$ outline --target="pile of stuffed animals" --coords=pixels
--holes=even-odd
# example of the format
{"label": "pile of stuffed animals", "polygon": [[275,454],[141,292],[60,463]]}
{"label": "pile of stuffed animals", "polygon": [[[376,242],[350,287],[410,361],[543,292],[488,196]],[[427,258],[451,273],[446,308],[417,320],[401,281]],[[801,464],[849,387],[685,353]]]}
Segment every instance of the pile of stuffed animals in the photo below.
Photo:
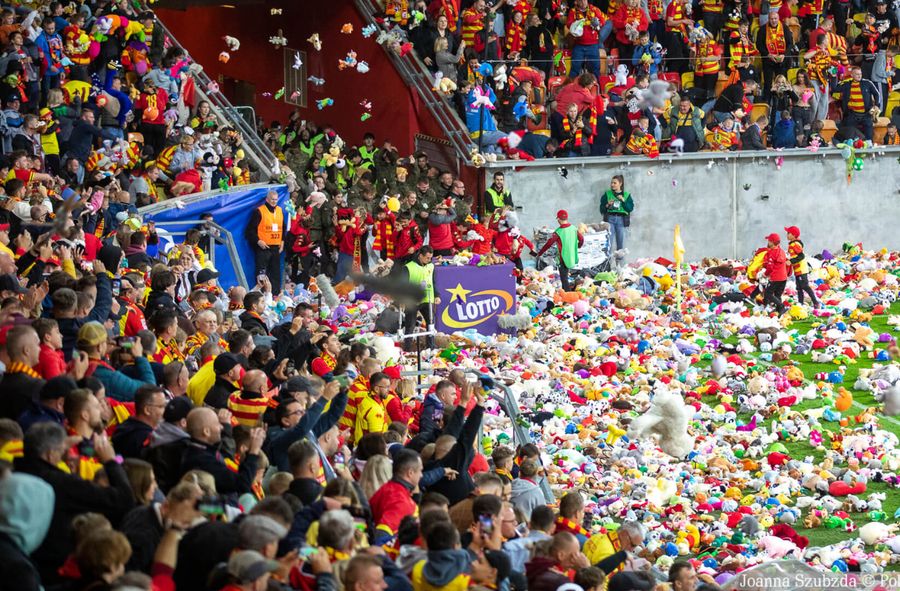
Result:
{"label": "pile of stuffed animals", "polygon": [[[624,520],[640,521],[646,533],[641,556],[663,572],[678,557],[691,557],[697,569],[723,583],[740,571],[772,559],[795,558],[821,570],[879,572],[900,560],[900,536],[892,524],[900,512],[888,492],[900,482],[900,378],[896,342],[900,316],[890,316],[900,288],[899,254],[847,245],[837,255],[825,250],[817,256],[810,278],[824,307],[817,309],[795,305],[781,318],[771,317],[763,309],[729,297],[746,282],[746,261],[707,260],[688,269],[683,277],[682,310],[676,312],[674,272],[668,260],[641,260],[581,281],[572,292],[560,291],[555,269],[525,269],[518,287],[518,310],[499,317],[500,335],[481,335],[472,329],[441,339],[430,360],[437,376],[455,366],[483,372],[508,385],[518,404],[521,423],[541,450],[546,479],[557,495],[576,489],[584,496],[593,531],[615,529]],[[485,442],[488,447],[509,441],[512,424],[495,403],[489,403]],[[815,543],[826,530],[841,530],[841,541],[825,545]]]}

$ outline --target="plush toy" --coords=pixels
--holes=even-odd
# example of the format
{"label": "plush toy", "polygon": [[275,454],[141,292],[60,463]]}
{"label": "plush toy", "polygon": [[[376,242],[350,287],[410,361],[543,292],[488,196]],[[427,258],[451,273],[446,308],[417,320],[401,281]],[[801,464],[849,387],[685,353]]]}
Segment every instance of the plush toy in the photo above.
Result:
{"label": "plush toy", "polygon": [[508,80],[508,77],[506,69],[506,65],[502,64],[494,69],[493,79],[497,90],[502,90],[505,86]]}
{"label": "plush toy", "polygon": [[627,435],[632,439],[647,438],[656,435],[659,439],[659,445],[663,452],[677,458],[684,458],[693,448],[693,440],[688,433],[688,422],[693,413],[693,408],[686,405],[680,395],[668,390],[659,390],[654,395],[649,409],[630,424]]}
{"label": "plush toy", "polygon": [[620,63],[617,67],[615,73],[615,85],[623,87],[627,85],[628,79],[628,69],[626,65]]}
{"label": "plush toy", "polygon": [[882,399],[884,406],[884,416],[895,416],[900,415],[900,382],[899,382],[892,385],[883,392]]}
{"label": "plush toy", "polygon": [[779,559],[783,558],[788,555],[796,553],[798,549],[797,545],[793,542],[772,535],[768,535],[761,538],[757,543],[758,547],[764,550],[768,558]]}
{"label": "plush toy", "polygon": [[879,542],[891,536],[897,529],[897,524],[889,525],[885,523],[875,522],[870,522],[859,528],[858,534],[860,539],[867,545],[872,546]]}

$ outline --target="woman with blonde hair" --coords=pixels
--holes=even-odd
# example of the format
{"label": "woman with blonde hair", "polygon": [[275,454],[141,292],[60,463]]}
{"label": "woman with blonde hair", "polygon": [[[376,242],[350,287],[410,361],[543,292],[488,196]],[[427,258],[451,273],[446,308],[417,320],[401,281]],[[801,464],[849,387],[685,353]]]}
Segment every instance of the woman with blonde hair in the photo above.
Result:
{"label": "woman with blonde hair", "polygon": [[360,480],[360,485],[367,499],[370,499],[378,489],[390,480],[392,475],[392,462],[387,456],[377,455],[372,457],[367,461],[362,473]]}

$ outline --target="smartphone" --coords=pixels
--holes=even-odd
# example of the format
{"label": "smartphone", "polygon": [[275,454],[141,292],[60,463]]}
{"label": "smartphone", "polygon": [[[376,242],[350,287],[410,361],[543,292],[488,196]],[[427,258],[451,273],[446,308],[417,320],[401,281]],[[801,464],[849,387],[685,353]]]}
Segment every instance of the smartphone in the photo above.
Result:
{"label": "smartphone", "polygon": [[132,348],[135,342],[136,337],[117,337],[116,342],[120,347],[124,349],[128,349]]}
{"label": "smartphone", "polygon": [[299,554],[300,558],[306,560],[310,557],[317,552],[317,548],[312,546],[305,546],[299,549]]}
{"label": "smartphone", "polygon": [[481,532],[485,537],[489,537],[493,534],[493,530],[494,526],[492,516],[487,514],[483,514],[479,516],[479,521],[481,528]]}
{"label": "smartphone", "polygon": [[119,296],[121,289],[121,281],[118,277],[111,280],[111,287],[113,296]]}
{"label": "smartphone", "polygon": [[226,504],[223,498],[219,496],[205,496],[197,500],[196,509],[205,515],[212,516],[222,516],[226,514]]}
{"label": "smartphone", "polygon": [[340,375],[334,376],[334,380],[338,382],[342,388],[348,388],[350,384],[349,376],[345,374],[338,374]]}

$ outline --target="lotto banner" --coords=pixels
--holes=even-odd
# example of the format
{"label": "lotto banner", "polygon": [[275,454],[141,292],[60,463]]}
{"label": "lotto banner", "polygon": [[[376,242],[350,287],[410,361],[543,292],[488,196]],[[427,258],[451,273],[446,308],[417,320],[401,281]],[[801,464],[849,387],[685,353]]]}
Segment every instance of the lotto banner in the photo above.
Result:
{"label": "lotto banner", "polygon": [[497,317],[502,314],[514,314],[516,309],[516,282],[513,274],[514,264],[504,264],[483,267],[469,266],[441,266],[434,269],[435,294],[442,302],[436,306],[435,321],[437,330],[446,333],[474,329],[481,335],[491,335],[499,332]]}

